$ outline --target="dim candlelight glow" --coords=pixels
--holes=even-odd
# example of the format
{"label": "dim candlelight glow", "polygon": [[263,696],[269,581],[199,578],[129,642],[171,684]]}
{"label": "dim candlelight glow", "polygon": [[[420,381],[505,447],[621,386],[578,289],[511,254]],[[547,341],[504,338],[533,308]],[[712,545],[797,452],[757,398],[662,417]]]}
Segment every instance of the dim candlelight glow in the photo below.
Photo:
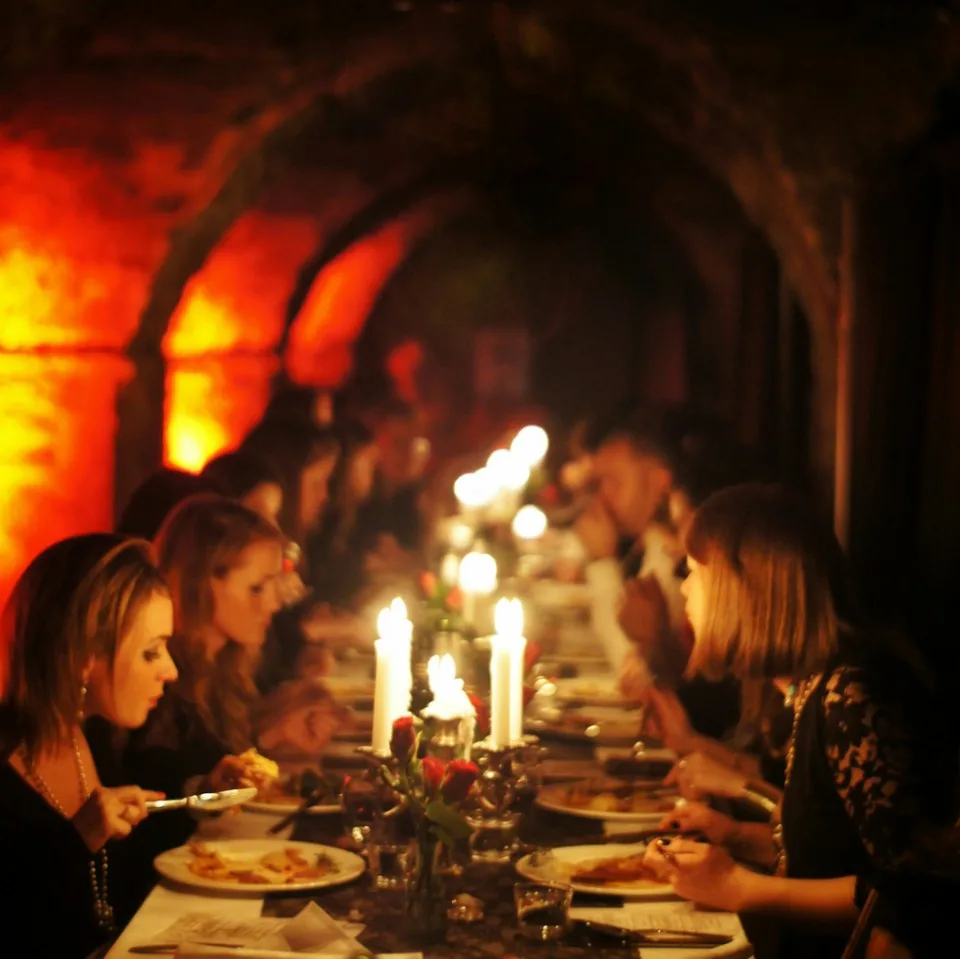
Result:
{"label": "dim candlelight glow", "polygon": [[517,460],[532,470],[542,462],[549,449],[549,439],[545,430],[538,426],[531,425],[521,429],[511,444],[510,452]]}
{"label": "dim candlelight glow", "polygon": [[389,751],[390,740],[394,721],[409,712],[412,683],[411,655],[412,651],[412,624],[407,618],[406,604],[399,597],[379,613],[377,623],[379,638],[374,642],[376,661],[376,671],[372,741],[373,752],[378,755],[386,755]]}
{"label": "dim candlelight glow", "polygon": [[514,519],[512,526],[513,533],[520,539],[529,541],[538,539],[543,536],[547,528],[547,519],[543,511],[533,505],[526,505],[519,510]]}

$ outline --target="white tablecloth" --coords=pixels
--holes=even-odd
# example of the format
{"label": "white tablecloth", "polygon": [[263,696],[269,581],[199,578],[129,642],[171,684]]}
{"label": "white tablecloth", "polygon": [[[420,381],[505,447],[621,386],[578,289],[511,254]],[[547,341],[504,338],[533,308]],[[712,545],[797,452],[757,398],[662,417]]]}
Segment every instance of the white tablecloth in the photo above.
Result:
{"label": "white tablecloth", "polygon": [[[224,917],[237,920],[249,920],[261,916],[264,898],[255,896],[237,896],[210,894],[196,894],[172,889],[162,883],[157,885],[104,959],[142,959],[129,951],[132,946],[142,944],[160,933],[185,913],[212,912]],[[197,831],[197,838],[212,840],[263,838],[276,820],[274,816],[242,811],[203,821]],[[705,959],[709,953],[709,959],[748,959],[754,954],[736,916],[715,914],[723,917],[735,939],[730,945],[707,950],[675,948],[660,949],[643,947],[642,959]],[[670,915],[696,914],[693,904],[675,901],[651,903],[631,903],[622,909],[607,909],[573,910],[573,916],[634,928],[637,910],[662,914],[666,928],[674,928],[669,923]],[[289,838],[288,830],[277,838]]]}

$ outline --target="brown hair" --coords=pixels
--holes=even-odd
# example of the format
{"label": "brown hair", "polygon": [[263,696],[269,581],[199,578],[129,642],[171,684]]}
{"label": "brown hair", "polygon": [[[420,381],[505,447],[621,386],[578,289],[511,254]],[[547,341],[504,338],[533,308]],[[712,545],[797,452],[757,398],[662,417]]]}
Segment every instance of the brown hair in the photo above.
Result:
{"label": "brown hair", "polygon": [[152,594],[168,594],[167,586],[152,561],[149,543],[112,534],[98,533],[67,538],[47,548],[32,561],[17,582],[0,618],[0,645],[8,651],[10,664],[8,682],[0,710],[0,753],[7,755],[22,744],[29,764],[41,750],[61,746],[63,737],[80,715],[82,675],[91,657],[104,657],[111,663],[137,612]]}
{"label": "brown hair", "polygon": [[843,553],[830,528],[803,499],[780,486],[751,483],[730,487],[709,497],[695,513],[685,539],[688,554],[705,566],[705,621],[699,631],[688,669],[712,677],[731,674],[741,678],[803,678],[822,670],[837,650],[841,634],[849,631],[852,612]]}
{"label": "brown hair", "polygon": [[275,474],[282,489],[283,499],[279,521],[284,533],[302,545],[304,536],[311,531],[301,528],[300,513],[303,474],[308,467],[325,460],[334,460],[339,456],[340,446],[332,430],[293,420],[265,420],[256,426],[243,441],[241,450],[262,460]]}
{"label": "brown hair", "polygon": [[233,751],[242,751],[251,745],[250,709],[257,695],[253,677],[259,658],[231,639],[211,659],[203,635],[215,615],[212,579],[224,577],[234,566],[240,553],[252,544],[263,541],[284,544],[283,534],[260,516],[237,502],[216,496],[204,495],[186,499],[172,512],[158,534],[156,544],[159,566],[169,584],[174,606],[174,633],[170,645],[180,673],[174,692],[194,705],[203,724]]}

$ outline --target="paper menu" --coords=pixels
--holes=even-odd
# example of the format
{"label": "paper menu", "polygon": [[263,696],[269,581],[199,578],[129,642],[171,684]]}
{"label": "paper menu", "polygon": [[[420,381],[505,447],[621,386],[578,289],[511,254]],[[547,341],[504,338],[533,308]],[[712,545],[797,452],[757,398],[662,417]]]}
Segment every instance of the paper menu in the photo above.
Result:
{"label": "paper menu", "polygon": [[571,918],[592,921],[631,930],[664,929],[687,932],[703,932],[737,937],[743,934],[742,927],[736,914],[701,910],[688,903],[661,903],[655,904],[635,902],[616,908],[575,908],[570,911]]}

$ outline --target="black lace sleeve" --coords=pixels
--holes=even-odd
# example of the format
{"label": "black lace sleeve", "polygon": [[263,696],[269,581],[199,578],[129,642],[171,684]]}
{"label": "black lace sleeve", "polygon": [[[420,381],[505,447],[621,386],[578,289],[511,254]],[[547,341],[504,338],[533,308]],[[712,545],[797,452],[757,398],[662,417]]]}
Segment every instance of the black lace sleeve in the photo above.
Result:
{"label": "black lace sleeve", "polygon": [[836,670],[826,678],[824,693],[824,741],[828,763],[832,771],[836,788],[867,852],[877,867],[895,868],[904,862],[920,812],[920,799],[912,768],[911,738],[899,712],[872,695],[868,676],[863,669],[846,667]]}

